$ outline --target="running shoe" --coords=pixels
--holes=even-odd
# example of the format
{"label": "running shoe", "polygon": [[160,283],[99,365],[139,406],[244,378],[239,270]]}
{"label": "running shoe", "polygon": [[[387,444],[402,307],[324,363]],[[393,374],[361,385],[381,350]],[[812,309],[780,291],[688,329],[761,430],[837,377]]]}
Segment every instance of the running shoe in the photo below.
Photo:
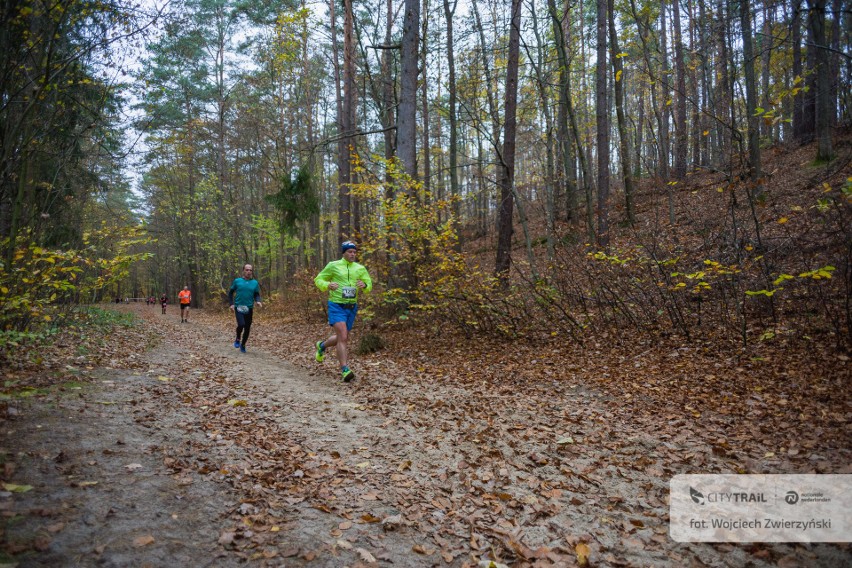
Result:
{"label": "running shoe", "polygon": [[244,345],[241,345],[240,348],[240,352],[242,353],[246,353],[246,349]]}
{"label": "running shoe", "polygon": [[241,346],[241,345],[240,341],[235,341],[233,345],[235,349],[236,348],[240,348]]}
{"label": "running shoe", "polygon": [[347,367],[342,370],[342,377],[344,382],[348,382],[352,381],[355,377],[355,375],[353,371]]}
{"label": "running shoe", "polygon": [[325,348],[322,346],[323,342],[319,340],[316,344],[316,348],[315,359],[318,362],[323,362],[324,358]]}

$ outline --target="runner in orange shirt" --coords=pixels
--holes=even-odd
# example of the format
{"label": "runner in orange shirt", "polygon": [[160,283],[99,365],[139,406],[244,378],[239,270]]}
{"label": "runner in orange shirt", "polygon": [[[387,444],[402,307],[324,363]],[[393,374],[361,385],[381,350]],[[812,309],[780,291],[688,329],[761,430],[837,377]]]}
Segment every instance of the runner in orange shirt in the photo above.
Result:
{"label": "runner in orange shirt", "polygon": [[184,286],[183,290],[179,292],[178,296],[180,305],[181,315],[181,322],[188,322],[188,317],[191,299],[191,293],[189,290],[188,286]]}

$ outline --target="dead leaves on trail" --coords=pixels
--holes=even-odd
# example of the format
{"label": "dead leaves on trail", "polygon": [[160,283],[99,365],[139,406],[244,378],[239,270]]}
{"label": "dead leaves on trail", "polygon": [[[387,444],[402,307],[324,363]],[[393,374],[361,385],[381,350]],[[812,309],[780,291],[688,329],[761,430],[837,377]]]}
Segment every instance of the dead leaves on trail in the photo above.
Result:
{"label": "dead leaves on trail", "polygon": [[[211,537],[227,553],[275,565],[290,557],[305,563],[339,556],[352,566],[393,562],[406,565],[517,566],[673,565],[722,560],[723,553],[711,547],[674,550],[668,535],[668,480],[676,473],[837,471],[838,463],[850,463],[846,426],[850,395],[842,389],[840,366],[819,363],[820,354],[764,351],[721,358],[707,347],[670,344],[590,345],[584,350],[561,343],[542,345],[477,343],[475,351],[458,338],[402,329],[385,334],[390,349],[354,360],[359,378],[350,385],[335,382],[329,367],[316,364],[304,338],[314,336],[317,326],[278,325],[266,312],[253,331],[254,352],[236,359],[229,348],[231,320],[199,310],[192,315],[196,323],[177,334],[167,320],[148,318],[161,336],[192,356],[146,369],[146,395],[156,402],[156,409],[130,405],[137,424],[154,431],[162,427],[157,417],[178,407],[195,417],[177,426],[173,444],[157,448],[162,465],[178,486],[212,482],[228,487],[235,497],[224,526]],[[273,356],[302,365],[312,377],[299,384],[303,392],[284,392],[276,382]],[[125,475],[144,475],[147,470],[127,462]],[[217,352],[211,334],[221,334],[223,354]]]}

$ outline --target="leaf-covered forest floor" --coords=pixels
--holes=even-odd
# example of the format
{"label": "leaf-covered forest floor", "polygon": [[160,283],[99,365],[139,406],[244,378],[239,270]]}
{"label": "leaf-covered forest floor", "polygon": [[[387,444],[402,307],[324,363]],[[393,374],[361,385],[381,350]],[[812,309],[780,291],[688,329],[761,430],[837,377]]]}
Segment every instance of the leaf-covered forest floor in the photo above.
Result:
{"label": "leaf-covered forest floor", "polygon": [[[475,566],[485,558],[516,566],[631,566],[840,566],[852,563],[849,544],[685,544],[668,537],[668,481],[678,473],[851,473],[849,358],[829,349],[762,346],[760,354],[717,350],[714,345],[628,337],[609,343],[588,342],[584,348],[557,340],[542,345],[464,340],[449,330],[413,324],[383,330],[386,349],[354,358],[355,382],[340,383],[333,354],[322,365],[313,361],[312,344],[327,331],[320,314],[310,320],[264,307],[257,312],[247,355],[232,348],[233,316],[225,310],[193,310],[190,323],[181,324],[176,306],[161,316],[159,307],[132,304],[115,308],[136,314],[139,323],[87,338],[83,344],[63,344],[2,370],[7,392],[2,402],[2,563],[29,566],[235,566],[247,561],[257,566]],[[353,339],[366,332],[359,321]]]}
{"label": "leaf-covered forest floor", "polygon": [[[613,323],[590,328],[580,343],[546,329],[517,341],[466,337],[439,321],[420,316],[378,324],[360,316],[352,337],[355,344],[369,332],[380,335],[386,347],[370,355],[354,355],[355,382],[341,383],[333,353],[321,364],[314,362],[313,343],[327,334],[320,295],[313,289],[284,301],[274,298],[257,312],[247,355],[233,348],[233,315],[220,305],[192,311],[189,323],[181,324],[177,309],[138,304],[102,306],[136,322],[65,331],[48,348],[5,356],[0,395],[0,566],[369,566],[476,566],[485,559],[513,566],[670,566],[831,567],[852,565],[850,544],[699,544],[674,542],[668,535],[668,480],[684,473],[852,473],[852,402],[848,351],[838,350],[839,327],[816,321],[821,305],[803,303],[810,281],[777,294],[777,323],[756,311],[748,322],[757,338],[768,321],[778,334],[743,348],[727,329],[709,323],[687,341],[676,333],[647,333]],[[812,167],[813,147],[766,151],[770,198],[758,209],[764,243],[780,270],[796,275],[834,261],[838,266],[832,285],[843,281],[844,220],[850,205],[839,196],[852,162],[852,133],[838,138],[838,160],[828,168]],[[675,194],[678,222],[664,237],[673,255],[692,250],[697,264],[728,246],[754,249],[753,242],[725,242],[726,210],[751,215],[717,173],[703,173]],[[638,233],[655,236],[666,210],[665,193],[646,187],[640,191]],[[493,234],[467,244],[485,267],[493,260]],[[615,234],[614,250],[629,251],[631,234]]]}

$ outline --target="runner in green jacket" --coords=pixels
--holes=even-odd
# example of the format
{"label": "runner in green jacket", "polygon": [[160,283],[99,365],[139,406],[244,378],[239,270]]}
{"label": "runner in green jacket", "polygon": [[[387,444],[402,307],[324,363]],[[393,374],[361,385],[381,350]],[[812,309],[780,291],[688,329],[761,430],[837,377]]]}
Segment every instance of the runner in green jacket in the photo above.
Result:
{"label": "runner in green jacket", "polygon": [[341,370],[343,381],[348,382],[355,378],[354,372],[348,367],[348,343],[349,333],[353,327],[358,307],[357,302],[360,292],[369,292],[372,288],[372,281],[365,267],[355,262],[357,247],[352,241],[346,241],[341,245],[342,259],[328,263],[315,279],[316,286],[323,292],[328,292],[328,321],[333,333],[324,341],[317,341],[315,359],[322,363],[327,348],[335,347]]}

